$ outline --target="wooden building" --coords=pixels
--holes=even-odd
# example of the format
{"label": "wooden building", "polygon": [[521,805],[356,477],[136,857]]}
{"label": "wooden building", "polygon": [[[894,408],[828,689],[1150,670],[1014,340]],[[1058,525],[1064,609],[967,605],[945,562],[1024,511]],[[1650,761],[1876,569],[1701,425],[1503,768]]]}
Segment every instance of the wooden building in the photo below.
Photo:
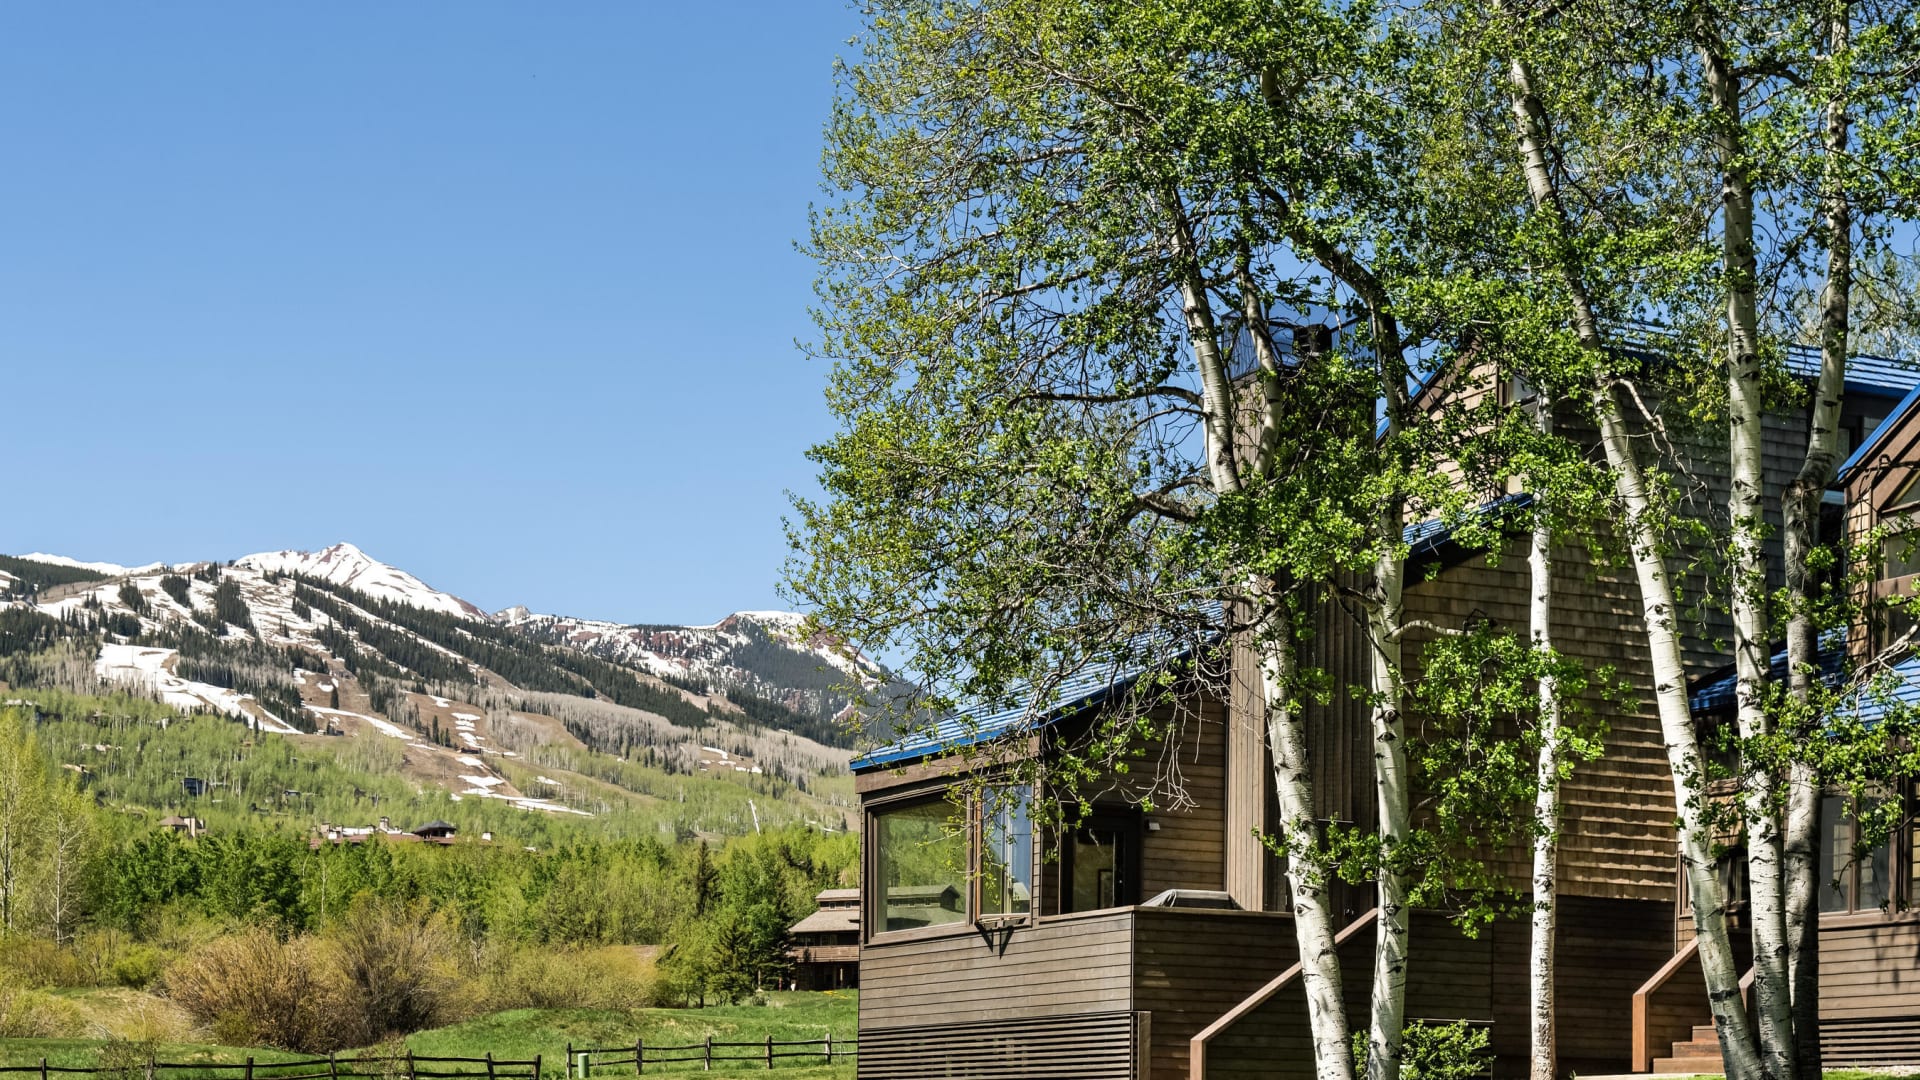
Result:
{"label": "wooden building", "polygon": [[793,989],[818,991],[856,988],[859,984],[860,889],[825,889],[816,896],[817,909],[789,929],[790,944],[787,953],[793,968]]}
{"label": "wooden building", "polygon": [[[1144,813],[1127,777],[1117,777],[1071,829],[1034,828],[1034,791],[991,783],[996,759],[1046,753],[1143,673],[1123,667],[1083,673],[1040,700],[972,711],[855,760],[865,833],[859,922],[861,1078],[1052,1076],[1125,1080],[1314,1075],[1281,867],[1254,835],[1273,819],[1263,717],[1249,660],[1237,656],[1226,678],[1189,685],[1180,700],[1180,768],[1187,805]],[[1673,824],[1672,786],[1639,631],[1639,595],[1630,572],[1594,565],[1577,545],[1557,554],[1555,645],[1590,665],[1611,665],[1634,687],[1627,708],[1594,702],[1607,726],[1607,753],[1565,783],[1557,983],[1561,1068],[1583,1074],[1670,1067],[1693,1072],[1694,1027],[1710,1022],[1685,914]],[[1830,1064],[1920,1060],[1920,923],[1900,909],[1900,890],[1920,891],[1912,840],[1903,838],[1883,860],[1849,868],[1847,907],[1823,917],[1823,1004]],[[1499,1074],[1524,1074],[1528,1044],[1527,925],[1503,922],[1470,939],[1436,911],[1416,914],[1407,1014],[1411,1019],[1489,1024]],[[1405,618],[1450,627],[1477,620],[1526,627],[1526,566],[1517,546],[1498,561],[1458,545],[1438,522],[1412,526]],[[1307,715],[1319,816],[1369,827],[1375,810],[1365,707],[1341,690]],[[1894,431],[1914,426],[1901,451],[1920,463],[1920,408],[1913,373],[1870,361],[1849,372],[1848,448],[1894,447]],[[1350,1018],[1364,1025],[1374,930],[1369,890],[1349,888],[1336,896]],[[1314,641],[1335,688],[1366,682],[1367,650],[1343,614],[1326,613]],[[1805,445],[1805,414],[1768,418],[1768,487],[1782,490]],[[1691,634],[1690,670],[1703,719],[1728,659]],[[1725,450],[1705,446],[1695,472],[1724,490]],[[1830,805],[1829,850],[1845,848],[1846,806]],[[1510,872],[1525,881],[1524,852],[1513,851]],[[1491,500],[1489,514],[1526,497]]]}

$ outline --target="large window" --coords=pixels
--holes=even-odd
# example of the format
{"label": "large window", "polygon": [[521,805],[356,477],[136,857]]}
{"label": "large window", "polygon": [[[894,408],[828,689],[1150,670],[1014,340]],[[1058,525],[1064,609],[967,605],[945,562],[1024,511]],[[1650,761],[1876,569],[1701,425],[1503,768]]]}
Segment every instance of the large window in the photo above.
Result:
{"label": "large window", "polygon": [[877,811],[874,816],[875,866],[879,931],[898,931],[963,922],[968,916],[967,870],[969,845],[966,828],[950,803],[937,799]]}
{"label": "large window", "polygon": [[1865,851],[1856,851],[1855,817],[1850,799],[1842,796],[1828,796],[1821,801],[1821,822],[1820,911],[1824,914],[1875,913],[1892,906],[1894,900],[1893,845],[1889,839]]}
{"label": "large window", "polygon": [[982,918],[1026,915],[1032,910],[1033,850],[1029,791],[1024,788],[987,788],[982,799],[983,844],[981,874]]}

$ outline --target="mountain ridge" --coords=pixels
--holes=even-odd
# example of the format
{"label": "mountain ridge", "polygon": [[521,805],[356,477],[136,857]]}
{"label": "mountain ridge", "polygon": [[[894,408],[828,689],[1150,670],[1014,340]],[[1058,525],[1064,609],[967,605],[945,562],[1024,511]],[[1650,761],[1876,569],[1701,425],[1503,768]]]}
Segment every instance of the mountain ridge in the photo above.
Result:
{"label": "mountain ridge", "polygon": [[0,681],[86,690],[88,683],[132,689],[180,709],[226,715],[267,734],[296,739],[340,734],[401,743],[408,774],[463,797],[506,799],[522,809],[561,812],[569,808],[516,788],[497,765],[555,742],[680,772],[725,772],[747,781],[766,775],[806,787],[809,777],[844,776],[853,735],[842,722],[855,708],[859,690],[884,690],[895,684],[883,666],[832,641],[802,635],[803,617],[793,612],[742,611],[708,625],[624,624],[509,608],[494,614],[342,542],[314,552],[262,552],[222,562],[128,567],[45,555],[0,556]]}

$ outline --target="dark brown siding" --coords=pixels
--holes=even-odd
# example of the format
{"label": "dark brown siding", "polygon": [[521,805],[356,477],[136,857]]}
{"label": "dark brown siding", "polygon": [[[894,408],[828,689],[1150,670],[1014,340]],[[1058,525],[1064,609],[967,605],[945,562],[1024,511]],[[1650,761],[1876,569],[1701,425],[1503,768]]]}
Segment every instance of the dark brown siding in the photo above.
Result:
{"label": "dark brown siding", "polygon": [[990,934],[972,930],[953,936],[885,944],[869,943],[861,949],[860,1031],[927,1025],[930,1020],[952,1023],[1129,1010],[1131,1006],[1132,914],[1125,910],[1045,920],[1038,924]]}
{"label": "dark brown siding", "polygon": [[1912,1034],[1911,1050],[1920,1051],[1920,923],[1905,919],[1869,925],[1824,925],[1820,934],[1821,1012],[1823,1023],[1831,1020],[1862,1021],[1904,1018],[1910,1022]]}
{"label": "dark brown siding", "polygon": [[964,1077],[974,1080],[1030,1080],[1039,1076],[1060,1080],[1135,1080],[1141,1023],[1133,1014],[1121,1012],[1045,1018],[936,1025],[860,1032],[857,1074],[860,1080],[911,1080]]}
{"label": "dark brown siding", "polygon": [[1134,1008],[1151,1016],[1152,1076],[1157,1080],[1172,1080],[1186,1075],[1189,1039],[1275,976],[1291,966],[1297,956],[1292,916],[1281,914],[1168,909],[1140,909],[1136,918]]}

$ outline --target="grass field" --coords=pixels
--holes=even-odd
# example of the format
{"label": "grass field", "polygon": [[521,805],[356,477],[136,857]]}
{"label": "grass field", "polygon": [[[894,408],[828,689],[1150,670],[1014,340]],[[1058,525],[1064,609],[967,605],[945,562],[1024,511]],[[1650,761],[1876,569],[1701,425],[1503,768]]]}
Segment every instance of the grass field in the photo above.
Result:
{"label": "grass field", "polygon": [[[847,993],[772,993],[765,1005],[715,1006],[702,1009],[583,1010],[514,1010],[482,1016],[446,1027],[419,1032],[407,1038],[408,1049],[422,1056],[477,1057],[490,1053],[497,1059],[541,1058],[543,1076],[563,1076],[565,1048],[632,1047],[637,1039],[651,1046],[697,1044],[710,1037],[717,1042],[737,1042],[817,1040],[829,1034],[838,1043],[855,1037],[857,996]],[[98,1066],[114,1052],[115,1042],[105,1039],[0,1039],[0,1066],[38,1065],[43,1056],[51,1067],[83,1068]],[[238,1063],[251,1056],[260,1064],[311,1056],[271,1049],[186,1042],[160,1042],[154,1055],[163,1062]],[[774,1071],[793,1080],[853,1080],[854,1063],[842,1060],[830,1066],[804,1058],[778,1058]],[[647,1064],[646,1075],[701,1072],[700,1061],[674,1064]],[[762,1060],[714,1063],[713,1072],[767,1072]],[[593,1077],[633,1076],[633,1065],[593,1068]],[[729,1050],[734,1054],[750,1054],[750,1050]]]}

